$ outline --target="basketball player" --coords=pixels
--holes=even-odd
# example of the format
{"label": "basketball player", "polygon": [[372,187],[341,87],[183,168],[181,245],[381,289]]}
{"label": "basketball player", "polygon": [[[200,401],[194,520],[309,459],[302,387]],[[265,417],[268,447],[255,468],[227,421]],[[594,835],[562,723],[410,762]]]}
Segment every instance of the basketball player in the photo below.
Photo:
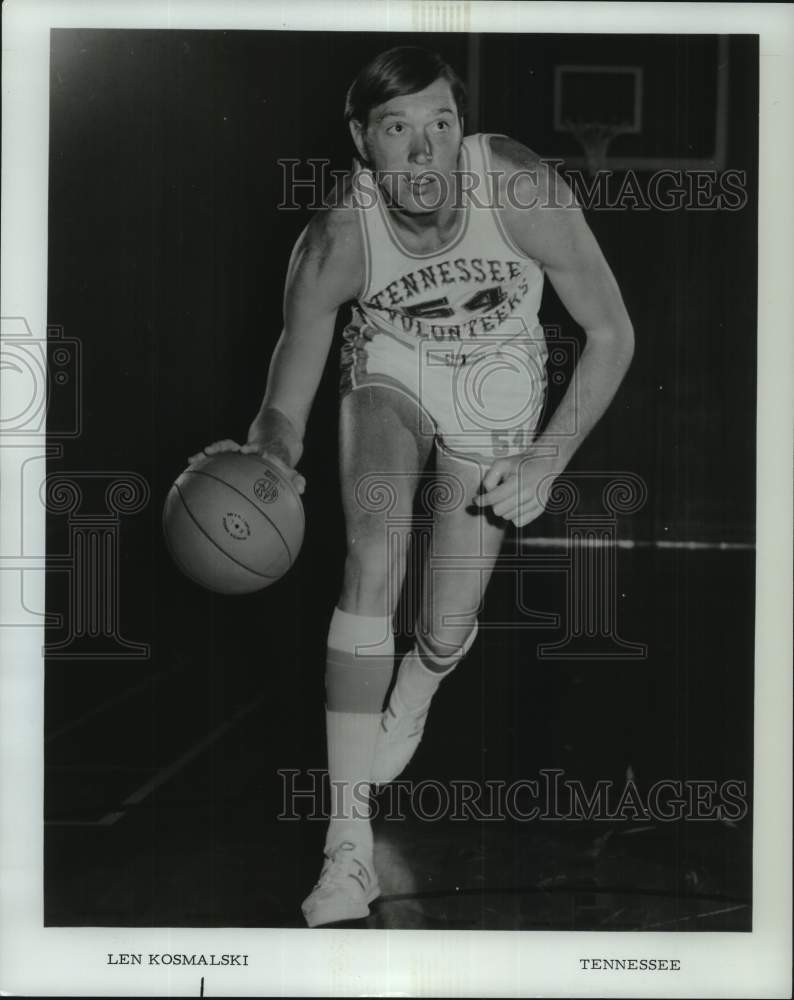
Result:
{"label": "basketball player", "polygon": [[[420,741],[432,697],[475,642],[478,611],[508,524],[521,527],[541,515],[547,490],[610,403],[633,356],[633,332],[615,280],[587,224],[560,178],[524,146],[502,135],[464,135],[465,89],[455,72],[436,55],[419,47],[400,47],[381,54],[362,70],[347,93],[346,118],[359,160],[338,201],[314,216],[292,250],[286,282],[283,331],[272,358],[264,400],[242,447],[231,439],[214,443],[205,453],[235,448],[276,458],[302,492],[306,483],[296,471],[309,412],[327,359],[339,307],[352,302],[352,319],[344,333],[341,370],[340,459],[347,546],[343,588],[330,624],[325,682],[328,766],[334,796],[320,879],[302,906],[309,926],[365,917],[379,892],[367,800],[370,784],[385,784],[402,772]],[[389,704],[382,708],[393,670],[392,620],[405,571],[405,542],[419,476],[433,450],[443,499],[434,512],[432,553],[423,569],[423,599],[413,647],[400,663]],[[542,434],[535,433],[544,398],[546,348],[537,317],[545,275],[587,337],[574,380]],[[433,561],[469,556],[462,569],[434,571]],[[463,718],[454,740],[467,729]]]}

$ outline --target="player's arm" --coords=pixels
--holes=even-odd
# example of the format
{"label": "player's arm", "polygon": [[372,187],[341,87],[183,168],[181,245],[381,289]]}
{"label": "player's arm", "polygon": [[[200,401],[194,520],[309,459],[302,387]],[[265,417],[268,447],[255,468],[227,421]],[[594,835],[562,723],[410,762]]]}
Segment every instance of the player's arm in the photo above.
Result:
{"label": "player's arm", "polygon": [[340,208],[325,211],[315,216],[295,245],[289,264],[284,297],[284,327],[271,361],[263,402],[249,429],[247,444],[276,455],[293,468],[302,453],[306,423],[325,365],[333,335],[338,308],[359,293],[362,274],[360,240],[357,221],[351,209]]}
{"label": "player's arm", "polygon": [[[568,312],[584,331],[587,340],[574,374],[576,392],[572,384],[551,419],[542,437],[561,448],[566,465],[606,409],[622,381],[633,355],[634,345],[633,329],[615,278],[581,210],[576,204],[569,188],[555,171],[518,143],[512,143],[501,155],[503,170],[525,170],[513,205],[506,205],[506,219],[510,234],[518,246],[542,265],[548,278]],[[571,427],[577,428],[573,435],[567,434]]]}
{"label": "player's arm", "polygon": [[[246,443],[241,447],[232,441],[220,441],[203,449],[206,454],[232,449],[269,455],[292,470],[300,458],[307,419],[327,360],[339,307],[359,293],[363,271],[358,223],[351,208],[340,207],[323,211],[314,216],[295,244],[290,258],[284,292],[284,326],[270,363],[263,401],[249,428]],[[303,487],[302,477],[296,476],[298,487]]]}
{"label": "player's arm", "polygon": [[508,139],[494,140],[494,162],[504,175],[521,172],[518,184],[506,186],[502,212],[509,233],[518,246],[541,265],[566,309],[585,332],[586,342],[571,383],[541,436],[533,444],[528,457],[552,456],[544,464],[536,463],[532,472],[525,468],[523,502],[516,503],[506,482],[505,470],[498,463],[485,480],[486,495],[495,512],[523,525],[543,511],[536,499],[529,507],[526,498],[538,474],[560,473],[610,404],[629,366],[634,352],[634,332],[615,278],[594,236],[567,186],[555,172],[525,147]]}

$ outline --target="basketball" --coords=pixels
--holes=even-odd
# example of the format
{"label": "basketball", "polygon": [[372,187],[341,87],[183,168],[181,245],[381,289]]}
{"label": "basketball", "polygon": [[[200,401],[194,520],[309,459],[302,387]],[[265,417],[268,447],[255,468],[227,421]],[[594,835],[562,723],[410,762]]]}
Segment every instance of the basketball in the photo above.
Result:
{"label": "basketball", "polygon": [[163,530],[168,549],[175,563],[187,577],[211,591],[229,595],[251,593],[265,588],[280,579],[294,563],[303,541],[305,525],[303,507],[298,493],[276,465],[254,454],[223,452],[212,456],[202,456],[182,472],[170,489],[163,509]]}

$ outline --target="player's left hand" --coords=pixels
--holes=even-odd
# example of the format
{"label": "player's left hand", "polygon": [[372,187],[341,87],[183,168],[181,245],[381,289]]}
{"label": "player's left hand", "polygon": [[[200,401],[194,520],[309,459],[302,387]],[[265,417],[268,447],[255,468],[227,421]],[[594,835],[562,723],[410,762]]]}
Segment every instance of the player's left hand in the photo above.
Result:
{"label": "player's left hand", "polygon": [[494,514],[521,528],[543,514],[553,479],[563,471],[559,458],[555,456],[537,456],[523,454],[499,459],[491,465],[483,479],[481,493],[474,498],[474,503],[480,507],[491,506]]}

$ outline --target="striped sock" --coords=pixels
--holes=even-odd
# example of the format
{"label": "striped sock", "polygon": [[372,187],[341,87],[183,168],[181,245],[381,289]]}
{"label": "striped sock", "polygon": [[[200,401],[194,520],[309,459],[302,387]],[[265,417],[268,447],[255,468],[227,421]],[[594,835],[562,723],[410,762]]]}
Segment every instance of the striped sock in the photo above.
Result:
{"label": "striped sock", "polygon": [[331,818],[326,839],[327,850],[347,839],[371,851],[373,843],[369,817],[369,786],[370,770],[383,702],[393,671],[394,643],[391,618],[354,615],[336,608],[329,629],[326,675],[326,722],[329,778],[331,786]]}

